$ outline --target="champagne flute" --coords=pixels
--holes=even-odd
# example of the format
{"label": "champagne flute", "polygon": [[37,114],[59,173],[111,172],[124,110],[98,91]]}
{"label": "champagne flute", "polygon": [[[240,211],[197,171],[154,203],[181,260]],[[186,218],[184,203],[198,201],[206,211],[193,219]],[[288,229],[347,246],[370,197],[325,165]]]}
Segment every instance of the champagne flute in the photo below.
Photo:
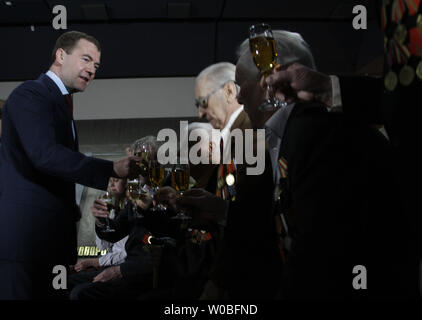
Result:
{"label": "champagne flute", "polygon": [[[271,28],[268,24],[260,24],[252,25],[249,29],[249,43],[251,54],[255,64],[263,76],[266,77],[270,75],[275,67],[278,55],[275,42]],[[266,91],[269,98],[260,106],[260,110],[264,111],[273,108],[279,108],[286,105],[286,103],[281,101],[273,96],[272,91],[268,84]]]}
{"label": "champagne flute", "polygon": [[[99,199],[106,203],[107,207],[107,211],[108,211],[110,215],[110,211],[114,209],[114,199],[110,192],[106,191]],[[111,232],[115,232],[116,231],[109,226],[110,219],[108,216],[106,219],[105,217],[106,227],[106,228],[102,231],[107,233]]]}
{"label": "champagne flute", "polygon": [[[173,165],[171,175],[171,183],[173,188],[178,191],[180,196],[182,196],[184,191],[189,189],[190,170],[188,164],[181,164],[180,162]],[[187,219],[191,219],[191,217],[187,216],[183,210],[179,210],[176,216],[173,217],[173,219],[180,219],[184,220]]]}
{"label": "champagne flute", "polygon": [[148,180],[148,169],[147,165],[151,160],[156,159],[157,149],[157,142],[155,137],[151,136],[148,136],[143,138],[136,141],[134,145],[134,155],[141,158],[141,161],[137,162],[137,164],[141,169],[141,175]]}
{"label": "champagne flute", "polygon": [[141,189],[140,186],[140,180],[138,179],[134,179],[132,180],[128,180],[127,185],[127,190],[129,194],[130,199],[134,202],[134,217],[137,218],[143,218],[144,216],[140,213],[138,211],[138,206],[136,202],[136,201],[141,199],[142,194],[144,194]]}
{"label": "champagne flute", "polygon": [[[165,168],[164,166],[160,164],[158,160],[151,160],[149,163],[149,172],[150,182],[153,189],[154,194],[156,193],[163,184],[165,179]],[[155,206],[150,210],[155,211],[162,209],[164,210],[167,208],[159,204]]]}
{"label": "champagne flute", "polygon": [[141,168],[141,172],[142,176],[146,177],[147,175],[147,168],[145,167],[145,163],[147,163],[149,159],[149,154],[148,147],[145,145],[144,145],[140,144],[142,145],[137,145],[135,146],[134,155],[140,158],[142,160],[135,163]]}
{"label": "champagne flute", "polygon": [[151,160],[149,163],[149,173],[151,185],[153,188],[154,192],[158,191],[164,182],[165,178],[165,167],[158,162],[158,160]]}

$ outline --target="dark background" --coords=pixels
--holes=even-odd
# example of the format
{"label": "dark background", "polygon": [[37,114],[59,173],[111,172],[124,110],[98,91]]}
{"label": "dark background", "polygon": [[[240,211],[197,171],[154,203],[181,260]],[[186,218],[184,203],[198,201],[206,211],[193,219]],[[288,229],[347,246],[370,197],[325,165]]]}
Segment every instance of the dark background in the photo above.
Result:
{"label": "dark background", "polygon": [[[49,67],[49,59],[54,42],[61,33],[70,30],[84,31],[97,37],[103,46],[102,65],[96,78],[113,78],[195,76],[205,67],[215,62],[224,61],[235,62],[235,49],[247,36],[248,27],[255,22],[267,22],[275,29],[284,29],[299,32],[311,46],[318,67],[321,71],[338,74],[367,73],[375,74],[381,71],[383,44],[378,25],[378,13],[374,9],[375,1],[363,0],[260,0],[256,1],[240,0],[149,0],[105,0],[101,1],[63,0],[8,0],[0,2],[0,81],[11,81],[33,79]],[[352,25],[353,16],[352,9],[356,4],[365,5],[368,11],[368,30],[355,30]],[[54,15],[51,10],[58,4],[66,6],[68,18],[68,30],[54,30],[52,26]]]}

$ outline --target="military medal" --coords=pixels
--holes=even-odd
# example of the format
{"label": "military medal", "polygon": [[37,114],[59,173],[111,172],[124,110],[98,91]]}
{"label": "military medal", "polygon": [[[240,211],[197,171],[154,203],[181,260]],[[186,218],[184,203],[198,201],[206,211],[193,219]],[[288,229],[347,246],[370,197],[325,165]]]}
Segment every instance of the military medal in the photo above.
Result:
{"label": "military medal", "polygon": [[408,8],[409,14],[410,15],[412,16],[416,14],[418,11],[420,3],[420,0],[405,0],[407,8]]}
{"label": "military medal", "polygon": [[274,187],[274,192],[273,197],[274,201],[279,201],[281,198],[281,194],[283,190],[282,189],[280,185],[281,184],[277,184],[275,188]]}
{"label": "military medal", "polygon": [[226,178],[226,183],[229,187],[230,186],[234,185],[235,181],[235,179],[233,175],[233,173],[232,175],[231,173],[227,175]]}
{"label": "military medal", "polygon": [[407,31],[406,27],[402,24],[398,24],[394,33],[394,39],[400,44],[404,44],[405,41],[407,36]]}
{"label": "military medal", "polygon": [[418,64],[416,70],[416,74],[419,79],[422,80],[422,59]]}
{"label": "military medal", "polygon": [[218,175],[216,195],[221,198],[227,200],[235,201],[236,197],[236,190],[235,185],[236,181],[235,174],[237,168],[235,163],[232,159],[232,161],[226,165],[220,164],[218,171]]}
{"label": "military medal", "polygon": [[397,76],[394,72],[390,70],[386,75],[384,79],[384,83],[385,87],[387,90],[392,91],[396,88],[397,84],[398,81]]}
{"label": "military medal", "polygon": [[418,14],[417,18],[416,23],[417,26],[421,25],[422,21],[422,14]]}
{"label": "military medal", "polygon": [[406,6],[403,0],[396,0],[392,2],[391,16],[391,20],[396,22],[401,21],[403,15],[406,9]]}
{"label": "military medal", "polygon": [[411,84],[414,79],[415,73],[413,69],[413,68],[408,65],[404,65],[401,69],[399,74],[399,78],[400,84],[404,86],[409,86],[407,85]]}

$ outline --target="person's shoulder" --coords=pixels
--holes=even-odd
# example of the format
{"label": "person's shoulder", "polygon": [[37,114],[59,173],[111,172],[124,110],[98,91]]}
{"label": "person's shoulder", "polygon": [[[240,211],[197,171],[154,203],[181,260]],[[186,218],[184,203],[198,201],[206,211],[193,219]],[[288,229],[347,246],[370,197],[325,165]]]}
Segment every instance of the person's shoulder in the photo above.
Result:
{"label": "person's shoulder", "polygon": [[295,105],[289,117],[288,126],[298,123],[315,124],[331,124],[333,125],[343,121],[344,117],[343,112],[330,112],[325,104],[317,102],[300,102]]}
{"label": "person's shoulder", "polygon": [[327,115],[328,113],[328,109],[326,105],[322,103],[316,102],[297,102],[294,107],[291,114],[291,117],[309,117],[313,115]]}
{"label": "person's shoulder", "polygon": [[341,129],[344,121],[342,113],[329,112],[326,105],[319,103],[310,102],[306,103],[297,103],[289,117],[285,131],[285,135],[291,138],[294,137],[295,141],[299,140],[303,142],[306,141],[312,141],[320,139],[322,136],[326,136],[334,134]]}
{"label": "person's shoulder", "polygon": [[27,80],[14,89],[11,94],[11,98],[17,95],[22,96],[27,96],[43,94],[47,94],[48,92],[47,88],[45,87],[41,81],[37,80]]}

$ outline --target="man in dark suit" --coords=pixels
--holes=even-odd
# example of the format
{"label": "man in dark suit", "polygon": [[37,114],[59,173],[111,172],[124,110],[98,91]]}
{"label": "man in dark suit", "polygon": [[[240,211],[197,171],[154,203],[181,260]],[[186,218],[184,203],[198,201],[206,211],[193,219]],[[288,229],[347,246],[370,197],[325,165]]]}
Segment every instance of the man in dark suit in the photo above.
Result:
{"label": "man in dark suit", "polygon": [[[405,221],[395,218],[402,208],[401,203],[395,196],[396,180],[390,175],[393,168],[391,151],[382,135],[374,129],[357,121],[352,121],[339,112],[328,112],[326,105],[322,103],[307,103],[297,99],[288,99],[290,104],[282,107],[269,117],[260,107],[266,100],[266,87],[260,84],[261,77],[253,62],[247,41],[240,48],[235,79],[240,86],[239,100],[254,120],[266,126],[278,141],[278,160],[274,169],[279,172],[278,206],[284,220],[283,250],[287,253],[282,284],[282,297],[289,299],[306,298],[404,298],[410,296],[409,279],[405,277],[410,258],[406,249],[408,226]],[[277,62],[286,65],[296,62],[306,65],[309,71],[315,67],[304,58],[311,53],[300,35],[281,31],[273,31],[279,56]],[[368,290],[356,290],[353,286],[353,268],[361,264],[367,268]],[[392,242],[391,234],[396,234]],[[295,54],[282,55],[287,52]]]}
{"label": "man in dark suit", "polygon": [[[385,52],[383,77],[355,76],[329,76],[308,68],[300,64],[294,63],[279,69],[272,75],[267,78],[265,85],[269,84],[280,98],[292,99],[296,96],[303,100],[322,102],[330,108],[341,107],[346,117],[354,121],[371,124],[384,124],[393,152],[391,156],[395,168],[391,172],[399,185],[393,196],[402,199],[404,207],[398,214],[397,219],[404,220],[411,226],[410,234],[412,239],[408,249],[411,253],[412,264],[407,272],[413,279],[414,286],[413,291],[415,296],[419,296],[420,276],[419,265],[422,254],[422,239],[421,235],[422,219],[415,209],[419,207],[417,189],[413,187],[418,184],[417,177],[420,170],[415,150],[417,144],[415,131],[419,124],[419,109],[417,105],[420,100],[419,94],[422,87],[422,42],[420,37],[422,25],[421,15],[422,9],[417,1],[410,1],[402,2],[399,6],[398,1],[378,1],[378,7],[377,12],[381,13],[379,21],[384,34]],[[403,51],[403,55],[395,54]]]}
{"label": "man in dark suit", "polygon": [[106,190],[110,176],[125,177],[134,173],[135,159],[130,157],[114,162],[88,157],[78,152],[78,141],[73,119],[73,104],[70,94],[83,91],[93,79],[100,62],[100,45],[95,38],[83,33],[74,31],[65,33],[58,38],[52,56],[52,64],[49,71],[33,81],[26,81],[12,92],[5,104],[3,112],[3,128],[0,158],[1,165],[0,200],[0,299],[41,299],[60,297],[60,290],[53,290],[53,266],[74,264],[76,257],[76,223],[80,217],[80,212],[75,202],[75,183]]}
{"label": "man in dark suit", "polygon": [[[197,199],[211,195],[197,189],[185,192],[182,202],[194,207],[194,216],[214,220],[224,227],[223,235],[214,264],[210,273],[210,279],[202,295],[202,299],[268,299],[274,296],[277,289],[279,271],[281,267],[281,260],[275,241],[275,228],[272,216],[272,192],[273,186],[271,168],[269,162],[262,164],[264,168],[260,174],[248,175],[246,170],[251,169],[252,165],[247,164],[243,153],[243,164],[236,157],[236,149],[238,141],[230,139],[232,133],[237,131],[242,133],[242,151],[246,151],[246,130],[253,132],[252,124],[242,105],[238,103],[237,98],[238,88],[234,80],[235,72],[235,66],[230,63],[218,63],[208,67],[201,72],[196,80],[195,93],[199,115],[207,118],[216,130],[220,128],[224,143],[222,163],[218,166],[215,179],[217,185],[215,193],[221,201],[231,202],[228,207],[217,215],[210,215],[206,212],[209,208],[203,203],[195,203]],[[255,135],[253,150],[255,155],[258,147],[262,147],[261,153],[265,152],[265,143],[257,147]],[[230,160],[235,164],[235,172],[230,173],[230,166],[226,166]],[[233,185],[227,178],[230,174],[235,178]],[[259,185],[259,189],[254,188]]]}

